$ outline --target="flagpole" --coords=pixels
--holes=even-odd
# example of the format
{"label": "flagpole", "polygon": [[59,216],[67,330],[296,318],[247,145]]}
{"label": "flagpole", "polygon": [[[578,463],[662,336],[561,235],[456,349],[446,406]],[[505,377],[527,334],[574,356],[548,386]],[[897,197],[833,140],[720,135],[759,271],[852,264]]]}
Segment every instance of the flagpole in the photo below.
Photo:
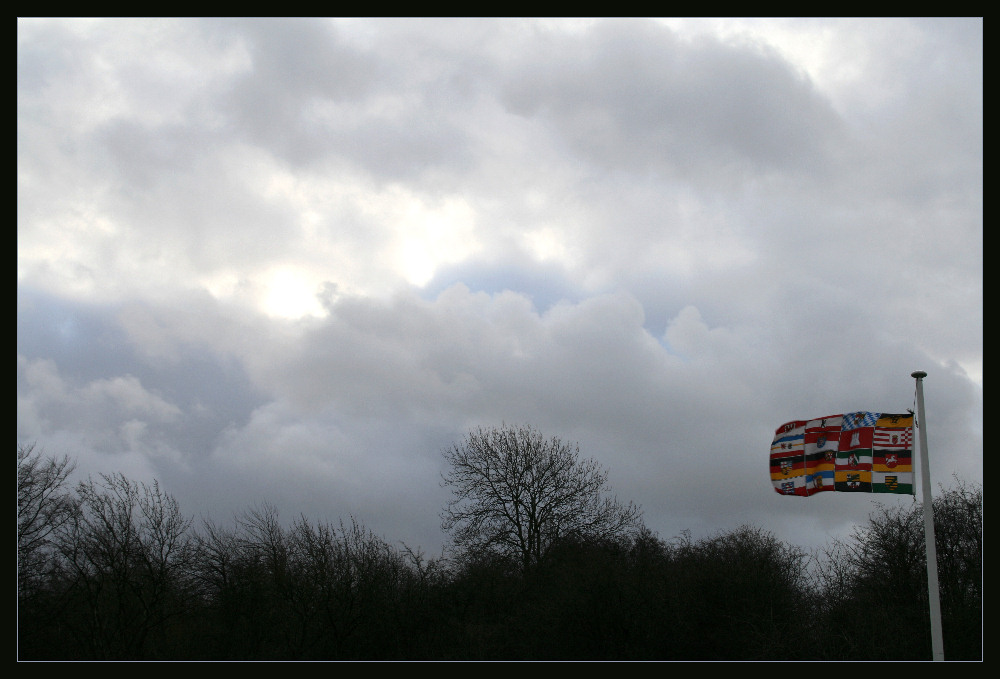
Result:
{"label": "flagpole", "polygon": [[932,643],[933,661],[944,661],[943,637],[942,633],[935,535],[927,442],[922,379],[927,376],[925,371],[916,371],[910,374],[916,381],[916,387],[918,418],[916,423],[919,433],[919,437],[925,541],[928,582],[928,590]]}

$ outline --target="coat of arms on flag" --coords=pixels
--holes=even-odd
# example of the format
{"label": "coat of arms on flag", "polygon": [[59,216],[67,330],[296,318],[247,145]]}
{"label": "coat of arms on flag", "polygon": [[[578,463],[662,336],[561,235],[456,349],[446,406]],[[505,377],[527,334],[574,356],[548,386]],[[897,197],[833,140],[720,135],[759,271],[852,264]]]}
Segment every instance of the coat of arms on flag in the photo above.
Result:
{"label": "coat of arms on flag", "polygon": [[796,420],[787,422],[776,429],[770,451],[770,469],[772,482],[778,494],[806,496],[829,491],[913,494],[912,461],[913,413],[898,414],[858,411],[808,420]]}

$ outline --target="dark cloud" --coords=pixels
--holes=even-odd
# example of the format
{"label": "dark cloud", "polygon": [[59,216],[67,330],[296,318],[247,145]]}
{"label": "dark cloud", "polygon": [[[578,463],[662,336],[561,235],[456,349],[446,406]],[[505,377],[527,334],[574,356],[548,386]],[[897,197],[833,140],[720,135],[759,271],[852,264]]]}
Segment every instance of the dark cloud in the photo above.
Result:
{"label": "dark cloud", "polygon": [[[254,408],[260,405],[262,394],[250,381],[242,366],[231,356],[220,355],[202,344],[178,344],[168,354],[160,350],[150,354],[149,335],[145,336],[146,346],[138,346],[128,326],[134,326],[138,315],[153,316],[159,312],[144,309],[145,305],[117,306],[75,303],[23,288],[18,293],[18,395],[54,429],[110,433],[134,427],[186,458],[208,457],[224,429],[245,424]],[[135,443],[125,439],[107,440],[99,447],[111,453],[125,451]],[[31,437],[31,431],[19,429],[18,438]]]}
{"label": "dark cloud", "polygon": [[401,44],[391,47],[392,61],[382,52],[357,46],[341,38],[342,30],[334,22],[294,19],[224,21],[224,33],[244,47],[250,60],[248,71],[237,78],[220,98],[236,129],[255,143],[293,166],[347,162],[379,179],[410,179],[437,167],[466,168],[470,159],[463,152],[467,145],[467,131],[452,121],[456,101],[435,101],[433,81],[448,78],[447,65],[435,63],[433,72],[414,81],[402,66],[421,61],[424,55],[407,53],[422,46]]}
{"label": "dark cloud", "polygon": [[689,41],[652,22],[600,22],[582,36],[556,36],[540,42],[541,48],[523,53],[520,67],[507,75],[503,100],[515,114],[542,117],[555,136],[564,138],[568,147],[588,160],[609,166],[640,171],[663,170],[682,175],[690,173],[773,170],[788,172],[815,171],[827,166],[828,145],[839,136],[840,120],[808,80],[760,42],[729,43],[707,38]]}
{"label": "dark cloud", "polygon": [[572,442],[609,469],[618,497],[642,504],[649,527],[665,537],[716,532],[750,521],[804,546],[823,545],[874,510],[870,497],[784,498],[773,492],[764,463],[774,428],[790,419],[854,410],[912,408],[912,370],[924,369],[934,483],[982,477],[982,22],[938,20],[727,20],[718,22],[465,20],[19,20],[18,28],[18,438],[79,459],[81,474],[114,471],[160,480],[189,513],[224,520],[258,502],[273,501],[284,517],[334,521],[352,514],[381,535],[435,551],[441,543],[441,451],[473,428],[523,422]]}

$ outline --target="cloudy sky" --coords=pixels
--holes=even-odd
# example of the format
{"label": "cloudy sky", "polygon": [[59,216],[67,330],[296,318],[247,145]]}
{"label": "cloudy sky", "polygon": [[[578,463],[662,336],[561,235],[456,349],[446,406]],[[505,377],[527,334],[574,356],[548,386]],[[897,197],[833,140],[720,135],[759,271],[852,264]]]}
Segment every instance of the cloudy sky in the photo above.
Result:
{"label": "cloudy sky", "polygon": [[[442,547],[442,451],[474,428],[523,423],[573,443],[607,468],[618,499],[642,505],[647,526],[667,540],[689,529],[697,538],[750,522],[804,548],[827,544],[877,508],[871,496],[830,493],[807,499],[777,496],[767,470],[774,428],[789,420],[860,410],[900,411],[914,407],[914,370],[923,370],[932,478],[935,484],[982,480],[983,20],[975,19],[537,20],[78,20],[20,19],[17,24],[18,190],[17,439],[77,460],[79,476],[119,471],[141,482],[157,479],[190,516],[228,523],[236,513],[268,501],[288,520],[335,521],[352,516],[384,538],[435,553]],[[910,496],[876,496],[884,504],[911,503]]]}

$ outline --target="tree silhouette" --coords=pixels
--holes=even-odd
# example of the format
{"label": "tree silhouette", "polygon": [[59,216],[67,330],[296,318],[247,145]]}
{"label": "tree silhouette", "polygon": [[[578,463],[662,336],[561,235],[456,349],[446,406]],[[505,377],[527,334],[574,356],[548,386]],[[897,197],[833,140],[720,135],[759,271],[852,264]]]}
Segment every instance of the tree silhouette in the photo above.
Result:
{"label": "tree silhouette", "polygon": [[74,467],[67,457],[58,458],[44,458],[33,444],[17,446],[17,534],[18,588],[19,596],[28,597],[37,589],[54,564],[56,555],[54,545],[58,530],[72,518],[74,510],[74,500],[66,485],[67,479]]}
{"label": "tree silhouette", "polygon": [[[829,639],[830,656],[882,660],[921,660],[930,658],[931,644],[922,503],[916,502],[909,506],[877,507],[866,524],[856,528],[848,540],[839,540],[826,550],[823,600],[828,627],[838,632]],[[982,564],[983,496],[981,486],[959,481],[955,487],[943,489],[933,503],[945,659],[951,660],[982,659]],[[891,636],[891,643],[870,643],[889,629],[906,629],[909,633]]]}
{"label": "tree silhouette", "polygon": [[456,546],[467,554],[491,553],[518,560],[524,570],[543,560],[552,546],[562,540],[601,540],[632,533],[639,529],[641,512],[634,504],[624,505],[608,494],[607,472],[591,459],[580,459],[578,446],[565,443],[555,437],[546,440],[539,431],[526,427],[505,426],[470,432],[463,442],[445,451],[445,458],[451,468],[443,477],[444,484],[452,488],[453,496],[442,514],[442,527],[451,533]]}
{"label": "tree silhouette", "polygon": [[66,623],[86,651],[87,656],[97,659],[128,659],[153,658],[169,652],[163,646],[167,624],[185,612],[193,597],[190,574],[191,543],[187,532],[190,522],[181,512],[177,501],[162,490],[155,480],[151,484],[137,483],[118,473],[79,483],[76,489],[78,509],[60,531],[61,562],[75,614],[67,617]]}
{"label": "tree silhouette", "polygon": [[[279,521],[277,508],[265,502],[235,515],[232,526],[220,526],[208,519],[196,530],[160,485],[137,483],[120,474],[103,475],[68,488],[68,459],[46,458],[31,447],[18,446],[18,658],[28,660],[766,660],[929,660],[930,644],[921,506],[916,502],[878,510],[846,540],[812,556],[749,524],[695,541],[689,532],[666,542],[640,524],[637,509],[608,497],[607,474],[591,460],[579,461],[577,448],[532,430],[505,427],[476,431],[448,452],[455,496],[443,515],[461,549],[454,557],[426,560],[419,549],[398,548],[352,518],[347,522]],[[961,482],[933,498],[946,659],[982,659],[982,485]]]}

